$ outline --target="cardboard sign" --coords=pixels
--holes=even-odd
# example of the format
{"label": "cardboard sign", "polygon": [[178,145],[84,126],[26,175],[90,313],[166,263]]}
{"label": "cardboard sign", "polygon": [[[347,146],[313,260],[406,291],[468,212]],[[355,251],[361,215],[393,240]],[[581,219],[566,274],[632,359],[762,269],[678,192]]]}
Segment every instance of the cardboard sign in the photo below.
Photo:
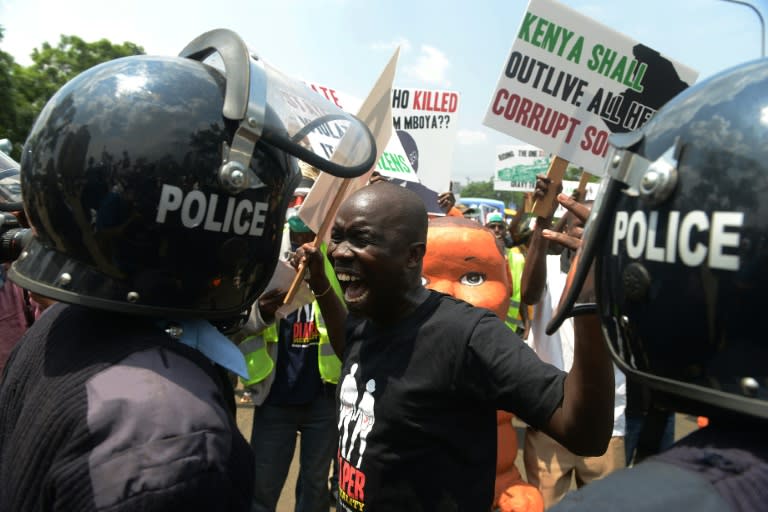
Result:
{"label": "cardboard sign", "polygon": [[460,96],[458,92],[442,90],[429,90],[410,88],[394,88],[392,95],[393,125],[412,167],[416,172],[422,184],[435,191],[442,192],[450,189],[453,154],[458,127],[458,111],[460,103]]}
{"label": "cardboard sign", "polygon": [[542,149],[594,174],[602,175],[608,145],[607,140],[611,133],[638,130],[664,103],[695,82],[697,72],[665,57],[659,53],[553,0],[531,0],[525,13],[510,53],[503,66],[500,78],[491,98],[484,121],[485,125]]}
{"label": "cardboard sign", "polygon": [[[385,176],[401,180],[418,182],[419,178],[411,165],[399,138],[393,130],[386,143],[375,167],[376,171]],[[360,99],[331,87],[312,82],[307,82],[308,86],[347,112],[357,113],[363,103]],[[316,130],[310,133],[308,137],[314,148],[320,147],[330,156],[343,134],[342,130],[333,131],[333,123],[326,123],[332,129]]]}

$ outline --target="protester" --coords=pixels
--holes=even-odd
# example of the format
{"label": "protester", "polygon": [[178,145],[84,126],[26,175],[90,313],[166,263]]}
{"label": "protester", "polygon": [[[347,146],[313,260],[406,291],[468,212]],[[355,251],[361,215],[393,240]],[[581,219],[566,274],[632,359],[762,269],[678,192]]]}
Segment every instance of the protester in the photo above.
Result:
{"label": "protester", "polygon": [[767,222],[762,201],[768,180],[768,125],[760,116],[768,104],[768,60],[762,59],[729,69],[684,91],[664,105],[640,131],[612,137],[606,168],[608,176],[578,255],[578,271],[573,277],[573,294],[581,290],[581,278],[592,265],[600,274],[595,280],[597,304],[613,357],[630,379],[640,381],[652,390],[652,398],[658,407],[709,418],[709,425],[692,433],[667,450],[569,495],[553,511],[637,511],[675,510],[762,511],[768,502],[768,444],[765,439],[768,399],[765,386],[768,357],[761,318],[765,311],[765,291],[768,281]]}
{"label": "protester", "polygon": [[0,267],[0,375],[13,348],[26,330],[34,321],[36,311],[24,290],[7,280],[7,270],[8,264],[2,263]]}
{"label": "protester", "polygon": [[506,248],[510,248],[513,246],[513,242],[510,236],[509,237],[508,227],[501,212],[492,211],[486,215],[485,226],[492,230],[497,238],[503,243]]}
{"label": "protester", "polygon": [[[328,509],[328,489],[326,481],[337,441],[335,390],[341,364],[330,345],[317,301],[299,305],[298,309],[275,321],[275,316],[286,295],[285,290],[273,289],[262,295],[256,303],[243,330],[247,337],[241,345],[249,365],[249,379],[245,382],[255,403],[252,426],[251,443],[255,458],[255,488],[252,512],[271,511],[275,510],[293,458],[298,432],[300,441],[299,469],[295,491],[295,511],[319,511]],[[299,205],[289,208],[288,222],[291,250],[295,251],[301,244],[310,242],[316,237],[298,216]],[[311,183],[304,179],[297,191],[309,190]],[[331,287],[318,293],[336,293]],[[299,204],[303,196],[296,194],[295,202]]]}
{"label": "protester", "polygon": [[[525,438],[524,459],[528,480],[539,488],[543,494],[545,506],[550,507],[559,501],[571,489],[573,479],[579,488],[625,466],[625,452],[624,448],[626,388],[624,374],[615,368],[614,392],[614,418],[612,435],[606,452],[598,457],[584,457],[573,453],[552,438],[532,427],[528,427]],[[530,246],[522,275],[522,302],[535,306],[528,343],[541,359],[561,369],[568,371],[573,363],[574,347],[574,320],[567,319],[557,331],[549,335],[544,331],[565,287],[566,273],[570,265],[569,249],[558,255],[549,254],[549,240],[541,235],[543,229],[550,228],[555,208],[553,203],[547,216],[537,217]],[[580,236],[584,224],[568,212],[564,221],[564,230],[571,236]],[[541,201],[546,196],[549,186],[558,186],[538,176],[534,195]]]}
{"label": "protester", "polygon": [[[581,316],[577,321],[577,352],[572,372],[568,375],[543,362],[492,312],[425,288],[421,282],[428,218],[421,198],[406,189],[384,182],[367,186],[351,195],[341,206],[332,229],[328,253],[341,284],[349,314],[340,306],[332,318],[325,303],[321,302],[333,347],[344,356],[338,395],[340,405],[339,458],[340,462],[339,505],[347,510],[488,510],[493,499],[496,417],[497,409],[512,411],[528,423],[537,426],[584,456],[603,453],[610,437],[613,373],[605,346],[600,339],[595,316]],[[299,251],[310,258],[311,276],[321,274],[322,257],[307,244]],[[330,293],[320,300],[341,302]]]}
{"label": "protester", "polygon": [[[466,301],[476,306],[488,308],[500,318],[506,317],[511,290],[511,283],[503,246],[492,232],[475,222],[467,219],[436,218],[429,221],[427,248],[424,258],[423,273],[426,287]],[[512,414],[504,411],[497,411],[497,451],[493,509],[502,512],[530,512],[543,511],[543,500],[539,490],[524,481],[515,465],[518,449],[517,433],[512,424]]]}
{"label": "protester", "polygon": [[7,279],[7,269],[20,252],[13,249],[13,244],[7,242],[6,237],[14,238],[13,233],[19,234],[18,230],[29,226],[23,226],[22,202],[18,163],[7,155],[4,150],[10,151],[10,141],[2,138],[0,150],[0,233],[4,236],[0,246],[0,376],[12,349],[29,326],[34,322],[38,309],[31,299],[29,293]]}
{"label": "protester", "polygon": [[[486,215],[485,226],[491,230],[496,238],[503,246],[508,248],[506,262],[511,273],[512,285],[509,306],[505,319],[506,325],[523,339],[527,338],[530,322],[527,307],[521,307],[521,278],[525,258],[519,247],[515,246],[507,225],[500,212],[491,212]],[[519,245],[522,239],[517,239]]]}
{"label": "protester", "polygon": [[[249,82],[257,80],[269,91],[275,71],[252,63],[248,46],[232,31],[217,30],[197,38],[181,52],[187,57],[128,57],[107,62],[78,75],[51,98],[38,117],[26,141],[21,164],[24,206],[35,234],[7,274],[18,285],[61,302],[50,307],[24,335],[8,361],[0,388],[0,511],[76,511],[249,511],[253,492],[253,456],[235,421],[234,392],[226,371],[248,376],[240,350],[220,332],[238,326],[248,308],[263,290],[276,264],[287,202],[299,178],[295,154],[314,160],[318,167],[351,177],[366,171],[375,159],[368,129],[309,90],[302,100],[312,110],[345,120],[360,161],[335,153],[333,165],[292,139],[296,118],[281,118],[283,97],[250,96]],[[307,90],[302,83],[280,74],[280,86],[288,95]],[[218,51],[227,73],[200,61]]]}

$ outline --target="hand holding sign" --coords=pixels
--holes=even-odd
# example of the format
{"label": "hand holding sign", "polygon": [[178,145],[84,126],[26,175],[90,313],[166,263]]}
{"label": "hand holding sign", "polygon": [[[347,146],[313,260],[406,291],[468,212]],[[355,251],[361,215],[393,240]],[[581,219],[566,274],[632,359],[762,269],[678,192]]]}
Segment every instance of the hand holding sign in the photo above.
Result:
{"label": "hand holding sign", "polygon": [[535,193],[534,191],[535,202],[533,206],[533,214],[538,217],[548,218],[553,215],[557,205],[556,196],[562,187],[561,183],[568,165],[568,161],[556,156],[552,161],[546,176],[549,181],[549,186],[545,195],[542,198],[539,187]]}

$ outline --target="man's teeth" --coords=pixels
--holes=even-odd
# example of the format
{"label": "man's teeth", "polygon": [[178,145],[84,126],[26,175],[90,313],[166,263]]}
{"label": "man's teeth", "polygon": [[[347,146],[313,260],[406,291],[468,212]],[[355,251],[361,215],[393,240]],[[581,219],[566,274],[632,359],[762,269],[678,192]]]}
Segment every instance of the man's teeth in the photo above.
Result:
{"label": "man's teeth", "polygon": [[359,277],[347,274],[337,274],[337,277],[340,282],[353,282],[358,281],[361,279]]}
{"label": "man's teeth", "polygon": [[358,297],[354,298],[352,298],[347,295],[345,295],[345,299],[347,303],[356,303],[361,301],[367,298],[368,293],[368,289],[363,294]]}

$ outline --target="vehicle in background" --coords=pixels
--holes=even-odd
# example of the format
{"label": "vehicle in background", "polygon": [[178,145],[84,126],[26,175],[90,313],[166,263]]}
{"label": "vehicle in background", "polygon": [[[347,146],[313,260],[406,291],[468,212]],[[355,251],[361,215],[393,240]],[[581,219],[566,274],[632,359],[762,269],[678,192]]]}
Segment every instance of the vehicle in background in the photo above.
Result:
{"label": "vehicle in background", "polygon": [[470,218],[484,225],[487,214],[496,211],[500,213],[504,216],[506,207],[503,201],[495,199],[471,197],[459,197],[456,203],[465,205],[469,210],[463,215],[467,218]]}

